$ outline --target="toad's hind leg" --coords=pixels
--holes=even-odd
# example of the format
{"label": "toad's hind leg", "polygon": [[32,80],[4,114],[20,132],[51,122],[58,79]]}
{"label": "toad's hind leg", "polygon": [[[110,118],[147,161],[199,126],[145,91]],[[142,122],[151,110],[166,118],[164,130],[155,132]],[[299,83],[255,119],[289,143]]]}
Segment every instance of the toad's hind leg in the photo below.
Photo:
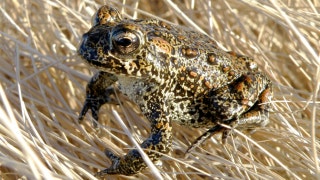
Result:
{"label": "toad's hind leg", "polygon": [[[231,107],[236,107],[237,105],[241,105],[240,101],[246,102],[246,104],[256,98],[257,100],[251,108],[238,108],[239,110],[238,114],[241,114],[237,117],[234,117],[228,120],[224,120],[220,121],[213,127],[208,130],[195,140],[187,150],[186,153],[188,153],[208,139],[213,135],[217,133],[222,132],[222,141],[224,144],[229,134],[230,130],[220,124],[225,124],[238,129],[252,130],[257,127],[262,127],[268,124],[269,120],[269,115],[270,103],[268,103],[269,99],[272,95],[272,89],[270,81],[264,76],[260,74],[247,74],[238,79],[239,80],[232,84],[213,95],[214,98],[209,99],[210,104],[215,104],[216,101],[223,101]],[[224,100],[215,98],[217,97],[221,97],[219,94],[229,94]],[[252,96],[254,89],[258,93],[256,97]],[[229,114],[225,113],[226,115],[230,117],[235,114]],[[225,109],[228,112],[232,112],[229,108]],[[238,87],[242,87],[241,89]]]}
{"label": "toad's hind leg", "polygon": [[[262,110],[258,105],[253,107],[255,108],[251,110],[246,113],[245,113],[236,120],[232,120],[224,122],[223,123],[235,128],[240,129],[252,130],[257,127],[262,127],[269,123],[268,113],[269,114],[268,110],[264,109]],[[230,129],[225,127],[220,124],[218,124],[208,130],[196,139],[188,148],[186,152],[187,153],[191,152],[193,150],[200,145],[205,141],[215,134],[222,132],[222,143],[225,144],[227,138],[230,132]],[[266,105],[264,106],[270,106],[268,105],[264,104]]]}
{"label": "toad's hind leg", "polygon": [[257,127],[262,127],[266,126],[269,122],[269,111],[271,107],[270,106],[269,99],[272,95],[272,90],[269,84],[266,89],[260,94],[259,99],[251,109],[239,117],[236,121],[236,125],[238,129],[252,130]]}
{"label": "toad's hind leg", "polygon": [[221,132],[225,130],[225,128],[219,124],[211,128],[200,136],[190,145],[186,151],[186,153],[189,153],[190,152],[201,144],[206,140],[210,138],[213,135],[217,133]]}

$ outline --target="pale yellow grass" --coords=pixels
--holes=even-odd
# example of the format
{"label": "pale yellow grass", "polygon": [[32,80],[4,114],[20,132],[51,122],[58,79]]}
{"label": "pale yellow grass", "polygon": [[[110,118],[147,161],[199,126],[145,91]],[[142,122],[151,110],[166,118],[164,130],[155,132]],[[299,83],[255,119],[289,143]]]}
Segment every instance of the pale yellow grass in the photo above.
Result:
{"label": "pale yellow grass", "polygon": [[[130,177],[118,176],[111,176],[107,179],[129,178],[149,179],[154,177],[168,179],[314,179],[319,178],[319,146],[320,130],[319,95],[320,3],[315,0],[280,1],[218,0],[151,1],[143,0],[126,1],[107,1],[118,9],[128,18],[136,18],[157,17],[172,23],[187,26],[201,32],[207,33],[227,49],[251,56],[258,62],[259,66],[271,79],[274,84],[274,98],[271,103],[273,108],[270,118],[270,123],[267,127],[258,129],[254,134],[235,131],[224,146],[220,140],[220,135],[215,136],[196,149],[188,157],[183,154],[192,141],[206,129],[192,129],[174,124],[173,151],[162,159],[162,166],[157,165],[155,170],[147,169],[138,175]],[[49,1],[29,0],[5,0],[0,2],[0,105],[0,179],[92,179],[95,172],[109,166],[111,162],[104,156],[103,149],[108,148],[122,155],[134,146],[128,135],[140,142],[149,135],[149,123],[141,117],[138,110],[122,96],[123,109],[116,105],[104,106],[100,114],[100,131],[93,130],[89,113],[82,124],[78,124],[77,117],[85,97],[85,84],[96,70],[87,66],[77,55],[76,50],[82,34],[90,28],[91,17],[95,10],[106,2],[53,0]],[[126,133],[118,121],[124,121],[130,133]],[[115,117],[112,108],[120,114],[121,119]]]}

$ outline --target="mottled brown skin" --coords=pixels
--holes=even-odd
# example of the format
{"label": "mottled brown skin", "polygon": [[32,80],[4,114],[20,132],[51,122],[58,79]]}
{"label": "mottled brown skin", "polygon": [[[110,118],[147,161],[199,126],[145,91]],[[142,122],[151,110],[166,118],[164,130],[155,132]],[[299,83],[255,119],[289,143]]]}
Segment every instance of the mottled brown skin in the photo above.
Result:
{"label": "mottled brown skin", "polygon": [[[223,138],[227,137],[229,131],[220,124],[226,124],[239,129],[253,129],[259,126],[265,126],[268,122],[269,100],[272,96],[272,92],[270,80],[258,70],[255,62],[250,58],[221,50],[217,45],[215,41],[204,35],[190,30],[170,25],[155,19],[137,20],[123,19],[117,10],[108,6],[103,6],[98,11],[94,19],[93,26],[88,32],[83,35],[83,39],[78,51],[80,56],[90,65],[100,70],[89,82],[87,88],[87,97],[79,117],[81,121],[86,113],[90,109],[95,120],[98,121],[98,112],[101,105],[111,102],[110,95],[115,91],[109,86],[118,81],[119,90],[139,106],[143,114],[151,122],[151,134],[141,145],[151,160],[155,161],[159,159],[162,153],[166,154],[170,151],[172,138],[172,122],[192,127],[203,127],[210,128],[189,147],[188,152],[200,144],[212,135],[218,132],[223,132]],[[103,176],[107,174],[119,174],[130,175],[138,173],[147,166],[135,148],[123,157],[119,157],[107,150],[106,154],[112,161],[112,166],[96,174],[98,176]]]}

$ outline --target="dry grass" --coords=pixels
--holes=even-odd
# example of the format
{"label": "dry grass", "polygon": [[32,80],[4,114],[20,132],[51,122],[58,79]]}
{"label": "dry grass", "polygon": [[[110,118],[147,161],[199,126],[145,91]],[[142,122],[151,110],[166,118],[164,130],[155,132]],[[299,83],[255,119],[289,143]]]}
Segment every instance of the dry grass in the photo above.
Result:
{"label": "dry grass", "polygon": [[[116,7],[128,17],[158,17],[176,24],[184,25],[209,34],[227,49],[254,57],[262,70],[268,74],[274,83],[273,113],[270,118],[270,124],[265,128],[258,129],[254,134],[241,133],[229,138],[226,145],[221,145],[220,136],[215,136],[185,157],[183,153],[190,144],[205,129],[191,129],[174,125],[174,144],[172,153],[162,159],[162,166],[157,166],[164,179],[208,179],[212,177],[224,179],[315,179],[320,177],[319,160],[320,117],[319,104],[319,53],[320,5],[318,1],[270,1],[230,0],[226,1],[214,0],[210,2],[206,0],[193,1],[189,0],[172,1],[166,0],[159,1],[131,0],[124,5],[116,1],[107,1]],[[91,14],[104,2],[55,0],[49,1],[30,0],[26,1],[17,1],[5,0],[0,2],[0,95],[1,99],[0,120],[0,178],[5,179],[72,179],[93,179],[94,172],[109,166],[110,162],[104,155],[103,150],[107,147],[120,154],[124,154],[133,145],[112,113],[112,108],[118,111],[138,142],[148,137],[149,123],[142,119],[136,109],[122,97],[129,120],[123,115],[123,111],[118,105],[104,106],[101,112],[101,132],[96,132],[91,125],[91,116],[87,115],[85,121],[80,125],[76,120],[84,99],[85,83],[96,70],[88,67],[75,53],[82,34],[90,28]],[[108,178],[132,178],[149,179],[155,176],[152,170],[148,169],[133,177],[112,176]]]}

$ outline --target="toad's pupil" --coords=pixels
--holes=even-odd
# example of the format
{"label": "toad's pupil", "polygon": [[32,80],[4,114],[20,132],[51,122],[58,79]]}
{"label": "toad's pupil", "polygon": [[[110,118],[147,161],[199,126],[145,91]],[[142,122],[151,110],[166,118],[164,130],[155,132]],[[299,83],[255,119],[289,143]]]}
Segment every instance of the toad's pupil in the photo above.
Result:
{"label": "toad's pupil", "polygon": [[132,44],[132,40],[128,38],[122,38],[118,39],[115,41],[117,45],[123,46],[126,47],[131,45]]}

